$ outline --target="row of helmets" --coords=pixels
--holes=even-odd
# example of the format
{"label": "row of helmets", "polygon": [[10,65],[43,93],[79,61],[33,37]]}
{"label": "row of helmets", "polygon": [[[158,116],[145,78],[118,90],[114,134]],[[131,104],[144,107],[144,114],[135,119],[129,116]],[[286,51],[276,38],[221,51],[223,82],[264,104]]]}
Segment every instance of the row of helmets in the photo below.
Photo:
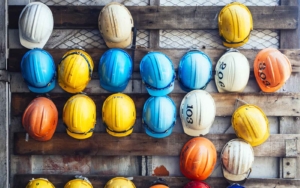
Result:
{"label": "row of helmets", "polygon": [[[127,188],[136,188],[135,184],[128,178],[122,177],[116,177],[109,180],[104,187],[105,188],[120,188],[118,187]],[[65,184],[64,188],[93,188],[93,187],[92,183],[88,180],[88,178],[81,176],[75,176],[75,179],[73,179],[69,181]],[[27,188],[35,188],[39,187],[44,188],[55,188],[55,187],[48,179],[44,178],[36,178],[38,179],[34,179],[30,180],[26,187]],[[183,188],[210,188],[210,186],[206,183],[202,181],[191,181],[186,184]],[[146,187],[153,188],[170,188],[165,180],[161,178],[157,178],[156,180],[151,183],[152,184]],[[234,184],[226,188],[244,188],[244,187],[237,184]]]}
{"label": "row of helmets", "polygon": [[[113,2],[106,5],[101,11],[98,18],[98,27],[103,38],[109,48],[125,48],[131,45],[132,41],[136,36],[133,36],[134,21],[130,12],[124,5],[116,2]],[[38,2],[32,2],[27,5],[20,14],[19,21],[19,31],[20,41],[22,45],[29,49],[36,48],[43,48],[50,36],[53,30],[54,22],[53,16],[51,10],[45,4]],[[253,29],[253,22],[251,12],[244,4],[237,2],[233,2],[222,8],[218,15],[218,22],[219,34],[223,41],[223,45],[230,48],[240,47],[249,41],[250,33]]]}

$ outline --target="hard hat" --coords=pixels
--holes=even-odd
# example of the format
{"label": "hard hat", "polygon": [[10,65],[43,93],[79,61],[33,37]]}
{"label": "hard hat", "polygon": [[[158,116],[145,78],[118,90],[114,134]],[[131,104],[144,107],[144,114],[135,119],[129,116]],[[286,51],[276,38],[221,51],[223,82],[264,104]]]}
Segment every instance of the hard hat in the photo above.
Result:
{"label": "hard hat", "polygon": [[217,88],[219,92],[243,92],[243,91],[247,84],[249,79],[250,71],[250,67],[249,63],[247,59],[243,54],[236,50],[231,49],[227,52],[219,59],[215,68],[216,73],[215,74],[215,81]]}
{"label": "hard hat", "polygon": [[53,184],[47,179],[43,178],[36,178],[38,179],[34,179],[30,180],[31,181],[27,184],[26,188],[55,188]]}
{"label": "hard hat", "polygon": [[160,52],[150,52],[143,57],[140,63],[140,72],[142,79],[143,83],[144,83],[149,94],[153,96],[163,96],[169,94],[174,88],[175,73],[173,65],[170,59],[164,54]]}
{"label": "hard hat", "polygon": [[56,129],[58,121],[58,113],[57,109],[55,105],[50,99],[43,97],[38,97],[31,101],[30,103],[25,110],[22,119],[22,124],[25,129],[30,136],[34,139],[40,141],[47,141],[51,139]]}
{"label": "hard hat", "polygon": [[85,139],[91,137],[93,133],[94,127],[96,123],[96,106],[93,100],[89,97],[83,94],[77,94],[68,99],[68,100],[65,104],[63,110],[63,121],[65,124],[67,129],[67,134],[72,137],[78,139]]}
{"label": "hard hat", "polygon": [[143,108],[142,121],[143,126],[145,129],[146,134],[152,137],[157,138],[163,138],[169,136],[172,132],[176,119],[176,108],[175,104],[171,98],[167,96],[155,97],[152,96],[146,101]]}
{"label": "hard hat", "polygon": [[98,18],[98,26],[101,34],[106,43],[106,45],[110,48],[125,48],[131,45],[133,33],[132,34],[132,29],[134,25],[133,19],[131,14],[127,8],[123,5],[119,3],[115,2],[114,2],[107,4],[101,11]]}
{"label": "hard hat", "polygon": [[254,105],[247,104],[242,106],[241,106],[237,109],[235,111],[232,116],[232,120],[231,120],[233,128],[234,129],[237,136],[238,137],[245,140],[246,141],[252,145],[250,146],[256,146],[261,144],[267,140],[270,134],[269,131],[269,122],[265,114],[259,107]]}
{"label": "hard hat", "polygon": [[127,95],[121,93],[117,93],[109,96],[104,102],[102,108],[102,118],[103,122],[106,127],[106,131],[111,135],[117,137],[122,137],[130,135],[132,133],[136,118],[136,111],[134,101]]}
{"label": "hard hat", "polygon": [[164,179],[160,178],[158,178],[158,179],[154,181],[150,187],[151,188],[169,188],[168,184],[167,183]]}
{"label": "hard hat", "polygon": [[181,58],[178,69],[178,78],[180,85],[182,89],[188,92],[189,91],[197,89],[205,89],[207,85],[211,79],[212,75],[212,63],[208,55],[203,52],[197,50],[193,50],[188,52]]}
{"label": "hard hat", "polygon": [[88,84],[91,78],[94,66],[93,60],[92,59],[89,54],[84,51],[80,49],[73,49],[75,50],[71,50],[64,54],[58,66],[58,82],[62,89],[70,93],[75,93],[82,92]]}
{"label": "hard hat", "polygon": [[50,37],[51,34],[53,30],[54,22],[53,16],[51,11],[49,7],[46,5],[40,2],[31,2],[24,7],[19,17],[19,22],[18,20],[19,27],[19,31],[20,43],[25,47],[30,49],[37,48],[43,48],[46,43]]}
{"label": "hard hat", "polygon": [[111,92],[122,92],[126,87],[129,81],[132,74],[132,69],[133,65],[132,60],[130,56],[126,51],[119,49],[111,49],[107,51],[102,55],[102,56],[99,63],[99,71],[98,69],[100,80],[100,86],[105,89]]}
{"label": "hard hat", "polygon": [[133,182],[126,178],[122,177],[117,177],[110,179],[106,184],[104,188],[136,188]]}
{"label": "hard hat", "polygon": [[183,187],[186,188],[210,188],[210,186],[204,182],[202,181],[192,181],[188,183]]}
{"label": "hard hat", "polygon": [[233,184],[227,187],[228,188],[245,188],[245,187],[238,184]]}
{"label": "hard hat", "polygon": [[46,93],[54,89],[55,85],[56,70],[54,62],[52,57],[47,51],[40,49],[33,49],[29,51],[23,56],[21,63],[21,72],[25,82],[26,82],[28,87],[31,92],[38,93]]}
{"label": "hard hat", "polygon": [[180,116],[183,128],[185,133],[191,136],[193,136],[206,135],[209,131],[214,121],[216,112],[216,109],[214,100],[209,93],[203,90],[193,90],[185,95],[181,103],[180,108]]}
{"label": "hard hat", "polygon": [[202,137],[195,137],[188,141],[183,147],[180,154],[180,170],[183,175],[187,178],[193,180],[204,180],[208,178],[210,176],[214,169],[217,159],[217,153],[214,145],[211,141],[206,138]]}
{"label": "hard hat", "polygon": [[221,152],[221,161],[223,174],[226,179],[230,182],[241,182],[245,181],[248,177],[250,175],[252,166],[254,159],[254,153],[253,149],[251,145],[245,141],[241,139],[233,139],[226,143]]}
{"label": "hard hat", "polygon": [[79,176],[75,176],[76,178],[72,180],[71,180],[65,184],[64,188],[93,188],[93,187],[90,181],[85,177]]}
{"label": "hard hat", "polygon": [[253,24],[252,15],[250,11],[244,4],[237,2],[233,2],[229,4],[228,4],[224,7],[222,9],[219,14],[218,19],[219,34],[223,40],[223,45],[227,47],[234,48],[239,47],[245,44],[249,40],[250,34],[250,33],[253,29]]}
{"label": "hard hat", "polygon": [[271,48],[267,48],[262,50],[257,54],[257,55],[254,62],[254,72],[256,80],[258,84],[262,91],[267,92],[274,92],[280,89],[289,78],[291,74],[292,69],[291,64],[289,60],[286,56],[276,49]]}

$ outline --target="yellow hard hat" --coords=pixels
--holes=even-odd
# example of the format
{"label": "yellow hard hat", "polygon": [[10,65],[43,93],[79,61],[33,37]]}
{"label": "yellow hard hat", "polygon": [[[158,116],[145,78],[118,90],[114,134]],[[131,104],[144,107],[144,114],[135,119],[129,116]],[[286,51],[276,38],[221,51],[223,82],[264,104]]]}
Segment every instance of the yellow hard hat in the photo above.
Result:
{"label": "yellow hard hat", "polygon": [[135,105],[132,99],[128,96],[124,94],[120,93],[116,93],[116,94],[111,95],[104,101],[102,109],[102,118],[103,122],[106,127],[106,130],[110,135],[118,137],[123,137],[128,135],[132,133],[134,124],[136,119],[136,112]]}
{"label": "yellow hard hat", "polygon": [[93,100],[87,96],[83,94],[78,94],[68,99],[68,100],[65,104],[63,110],[63,121],[67,127],[67,133],[72,137],[78,139],[85,139],[91,137],[93,133],[94,127],[96,123],[96,106]]}
{"label": "yellow hard hat", "polygon": [[117,177],[113,178],[107,182],[104,188],[136,188],[133,182],[126,178],[122,177]]}
{"label": "yellow hard hat", "polygon": [[53,184],[47,179],[43,178],[36,178],[38,179],[34,179],[30,180],[31,181],[27,184],[26,188],[55,188]]}
{"label": "yellow hard hat", "polygon": [[80,176],[76,176],[76,179],[71,180],[65,184],[64,188],[93,188],[93,187],[90,181],[85,177]]}
{"label": "yellow hard hat", "polygon": [[250,34],[250,33],[253,29],[253,24],[252,15],[250,11],[244,4],[238,2],[234,2],[229,4],[228,4],[221,10],[219,14],[218,19],[219,34],[223,40],[223,45],[227,47],[234,48],[239,47],[245,44],[249,40]]}
{"label": "yellow hard hat", "polygon": [[94,66],[93,60],[92,59],[89,54],[84,51],[79,49],[74,49],[76,50],[71,50],[66,53],[62,58],[62,59],[58,66],[58,82],[61,87],[61,88],[70,93],[75,93],[82,92],[88,84],[91,78]]}
{"label": "yellow hard hat", "polygon": [[257,146],[265,142],[268,138],[270,134],[269,131],[269,122],[265,114],[259,107],[254,105],[247,104],[242,106],[241,106],[236,110],[235,111],[232,116],[232,125],[234,129],[237,136],[251,144],[251,146]]}

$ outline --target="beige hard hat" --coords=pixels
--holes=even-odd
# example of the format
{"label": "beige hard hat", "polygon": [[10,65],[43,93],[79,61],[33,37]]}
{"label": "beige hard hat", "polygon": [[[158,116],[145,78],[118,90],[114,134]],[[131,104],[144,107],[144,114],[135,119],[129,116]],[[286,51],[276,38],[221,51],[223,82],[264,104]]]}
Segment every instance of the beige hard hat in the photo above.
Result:
{"label": "beige hard hat", "polygon": [[131,14],[127,8],[123,5],[119,3],[115,2],[114,2],[107,4],[101,11],[98,18],[98,25],[100,32],[109,48],[125,48],[131,45],[133,34],[132,29],[134,25],[133,19]]}

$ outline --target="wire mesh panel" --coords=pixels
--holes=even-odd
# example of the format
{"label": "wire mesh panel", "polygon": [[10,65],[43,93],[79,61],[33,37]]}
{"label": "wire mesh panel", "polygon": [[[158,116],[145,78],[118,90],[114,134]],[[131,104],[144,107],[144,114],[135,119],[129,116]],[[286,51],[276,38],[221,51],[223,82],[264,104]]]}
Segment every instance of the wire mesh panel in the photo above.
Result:
{"label": "wire mesh panel", "polygon": [[[113,1],[111,0],[31,0],[31,2],[36,2],[36,1],[44,3],[47,5],[65,5],[72,6],[72,5],[76,6],[80,5],[81,6],[89,6],[96,5],[103,6],[109,3]],[[146,6],[150,3],[149,2],[148,0],[114,0],[113,2],[118,2],[125,5],[126,6]]]}
{"label": "wire mesh panel", "polygon": [[[95,48],[106,48],[105,42],[104,41],[99,31],[100,30],[78,30],[74,35],[64,40],[58,42],[57,44],[49,46],[47,47],[54,48],[63,49],[67,48],[71,48],[75,46],[80,46],[86,48],[84,49]],[[146,49],[149,45],[149,31],[145,30],[138,30],[137,32],[136,45],[142,47],[146,47]]]}
{"label": "wire mesh panel", "polygon": [[[161,6],[223,6],[234,1],[231,0],[212,0],[208,1],[204,0],[161,0],[160,3]],[[244,4],[248,6],[274,6],[279,5],[279,0],[238,0],[236,1]]]}

